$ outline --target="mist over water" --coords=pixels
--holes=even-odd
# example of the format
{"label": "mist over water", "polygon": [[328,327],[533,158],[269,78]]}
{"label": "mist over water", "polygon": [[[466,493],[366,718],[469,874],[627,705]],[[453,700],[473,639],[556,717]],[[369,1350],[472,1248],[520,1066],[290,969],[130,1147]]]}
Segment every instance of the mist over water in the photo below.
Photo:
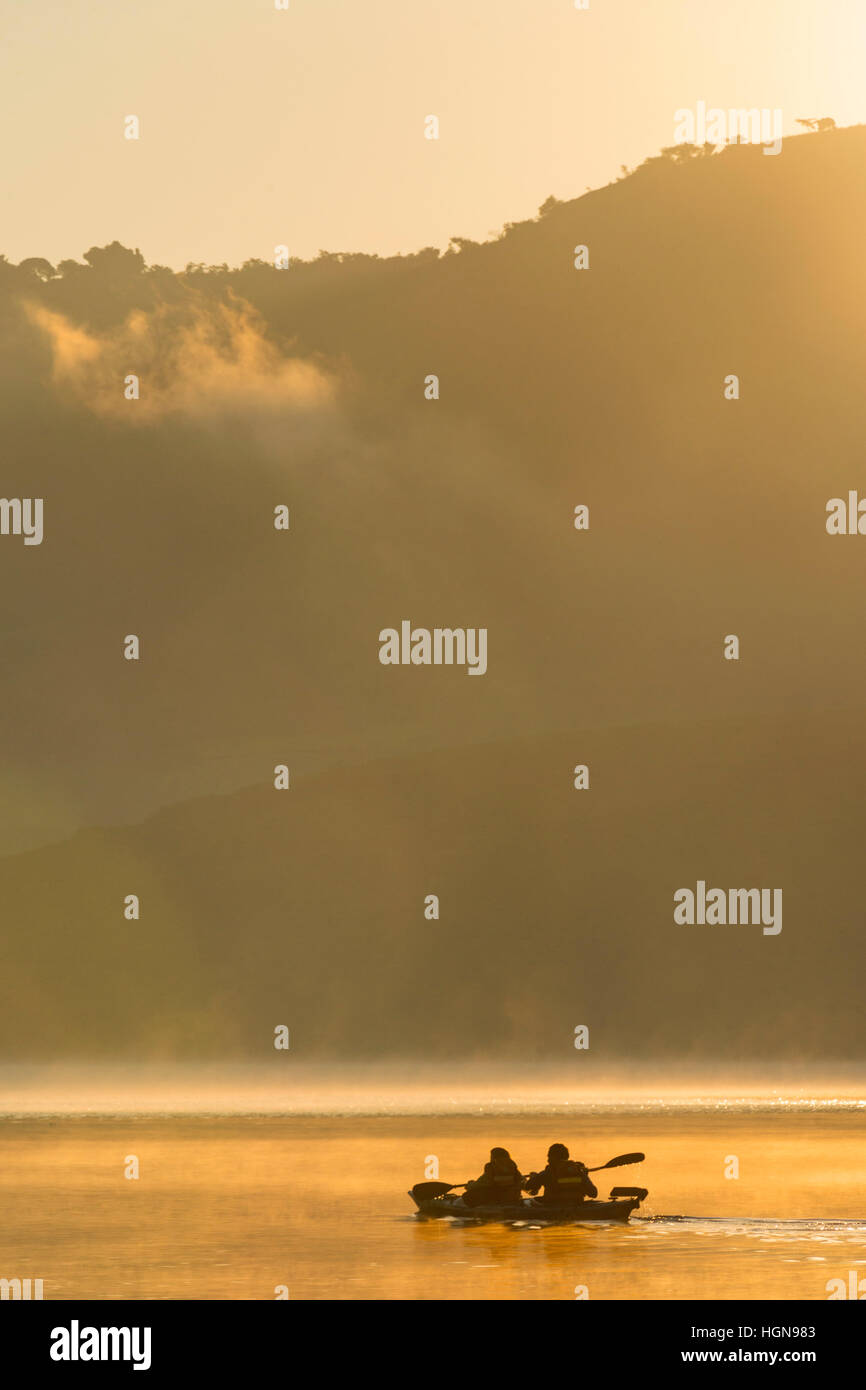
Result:
{"label": "mist over water", "polygon": [[842,1065],[831,1074],[827,1068],[744,1067],[737,1070],[629,1065],[619,1068],[583,1059],[573,1067],[517,1066],[505,1063],[438,1064],[414,1060],[351,1064],[295,1062],[276,1058],[267,1064],[186,1065],[22,1064],[0,1066],[0,1115],[305,1115],[309,1116],[579,1114],[622,1108],[649,1111],[694,1109],[703,1110],[866,1110],[866,1070]]}

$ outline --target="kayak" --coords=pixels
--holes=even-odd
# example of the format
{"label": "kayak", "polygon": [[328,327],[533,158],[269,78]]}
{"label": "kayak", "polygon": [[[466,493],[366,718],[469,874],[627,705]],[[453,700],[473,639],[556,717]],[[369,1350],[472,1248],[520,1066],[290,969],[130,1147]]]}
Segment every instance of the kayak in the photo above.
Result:
{"label": "kayak", "polygon": [[646,1189],[630,1189],[630,1196],[614,1196],[608,1201],[591,1200],[559,1205],[536,1198],[526,1198],[510,1205],[468,1206],[460,1195],[450,1193],[421,1201],[410,1190],[409,1194],[418,1209],[415,1216],[426,1219],[440,1219],[448,1217],[461,1220],[497,1222],[533,1221],[558,1222],[614,1222],[625,1223],[647,1194]]}

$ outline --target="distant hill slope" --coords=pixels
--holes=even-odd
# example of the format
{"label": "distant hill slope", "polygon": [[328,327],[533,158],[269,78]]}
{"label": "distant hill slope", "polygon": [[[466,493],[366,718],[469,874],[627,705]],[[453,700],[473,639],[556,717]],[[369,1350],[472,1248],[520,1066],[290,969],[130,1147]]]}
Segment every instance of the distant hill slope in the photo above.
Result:
{"label": "distant hill slope", "polygon": [[[581,1061],[572,1046],[575,1024],[588,1024],[593,1062],[676,1057],[688,1061],[862,1059],[862,808],[866,794],[866,735],[861,720],[841,714],[834,720],[743,721],[576,732],[572,741],[534,741],[379,762],[304,780],[284,794],[265,787],[177,806],[131,828],[83,832],[64,844],[0,860],[0,895],[4,904],[2,1051],[8,1057],[267,1057],[277,1023],[290,1026],[293,1054],[301,1057],[407,1055],[441,1058],[492,1055]],[[764,936],[759,926],[683,926],[673,923],[674,892],[699,878],[710,887],[782,887],[785,916],[778,936]],[[590,790],[572,791],[570,771],[578,759],[591,766]],[[123,898],[140,894],[141,921],[123,921]],[[441,920],[424,920],[424,898],[440,896]]]}
{"label": "distant hill slope", "polygon": [[[0,863],[5,921],[3,1047],[11,1055],[257,1054],[279,1021],[311,1052],[559,1053],[579,1021],[593,1025],[593,1046],[620,1052],[862,1057],[863,1019],[852,962],[862,943],[858,855],[863,798],[860,719],[866,685],[866,539],[826,535],[826,500],[865,486],[866,127],[788,139],[778,158],[744,145],[707,158],[653,160],[622,181],[510,227],[494,242],[394,259],[328,256],[281,271],[259,264],[174,275],[117,246],[91,250],[87,265],[0,264],[0,389],[4,495],[45,498],[44,544],[0,537],[1,717],[5,774],[0,850],[60,842]],[[726,886],[783,886],[786,923],[780,938],[672,926],[672,892],[704,875]],[[487,626],[489,673],[381,667],[377,633],[405,618],[420,626]],[[120,905],[126,892],[142,893],[141,926],[124,926]],[[268,786],[275,762],[292,767],[293,791],[281,796]],[[570,791],[569,768],[591,763],[591,792]],[[442,922],[423,922],[424,893],[442,893]],[[141,663],[120,659],[125,634],[141,635]],[[291,531],[273,531],[275,504],[291,506]],[[741,637],[740,662],[721,659],[727,633]],[[141,400],[123,400],[127,374],[140,375]],[[574,531],[576,504],[590,506],[590,530]],[[740,400],[723,399],[727,374],[740,376]],[[572,268],[577,244],[589,246],[590,270]],[[423,397],[428,374],[440,377],[440,400]]]}

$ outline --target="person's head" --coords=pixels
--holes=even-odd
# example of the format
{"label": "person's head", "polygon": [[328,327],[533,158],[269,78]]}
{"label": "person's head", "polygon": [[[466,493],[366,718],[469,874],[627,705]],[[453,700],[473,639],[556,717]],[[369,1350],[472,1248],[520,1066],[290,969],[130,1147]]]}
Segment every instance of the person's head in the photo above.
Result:
{"label": "person's head", "polygon": [[499,1147],[491,1148],[490,1155],[490,1159],[494,1166],[499,1167],[503,1167],[510,1166],[512,1162],[510,1155],[506,1149]]}
{"label": "person's head", "polygon": [[562,1160],[567,1160],[569,1156],[569,1150],[563,1143],[555,1143],[550,1146],[547,1156],[549,1162],[554,1162]]}

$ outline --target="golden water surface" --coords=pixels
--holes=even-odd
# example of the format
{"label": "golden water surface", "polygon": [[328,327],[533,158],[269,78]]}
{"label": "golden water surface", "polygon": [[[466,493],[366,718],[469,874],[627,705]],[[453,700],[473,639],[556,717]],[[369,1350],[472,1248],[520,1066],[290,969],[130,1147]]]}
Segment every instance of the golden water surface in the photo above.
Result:
{"label": "golden water surface", "polygon": [[[0,1120],[0,1277],[42,1278],[47,1299],[273,1299],[284,1285],[291,1299],[574,1299],[582,1289],[590,1299],[827,1299],[830,1279],[866,1278],[866,1195],[863,1180],[866,1122],[862,1105],[730,1109],[712,1106],[611,1108],[593,1113],[423,1116],[8,1116]],[[407,1192],[435,1155],[442,1179],[457,1182],[477,1175],[492,1144],[507,1146],[525,1172],[543,1166],[546,1147],[556,1139],[591,1166],[621,1152],[645,1150],[641,1166],[595,1175],[602,1196],[616,1183],[648,1187],[650,1198],[630,1225],[523,1227],[418,1221]],[[139,1160],[138,1180],[123,1176],[133,1154]],[[726,1177],[735,1157],[740,1177]]]}

